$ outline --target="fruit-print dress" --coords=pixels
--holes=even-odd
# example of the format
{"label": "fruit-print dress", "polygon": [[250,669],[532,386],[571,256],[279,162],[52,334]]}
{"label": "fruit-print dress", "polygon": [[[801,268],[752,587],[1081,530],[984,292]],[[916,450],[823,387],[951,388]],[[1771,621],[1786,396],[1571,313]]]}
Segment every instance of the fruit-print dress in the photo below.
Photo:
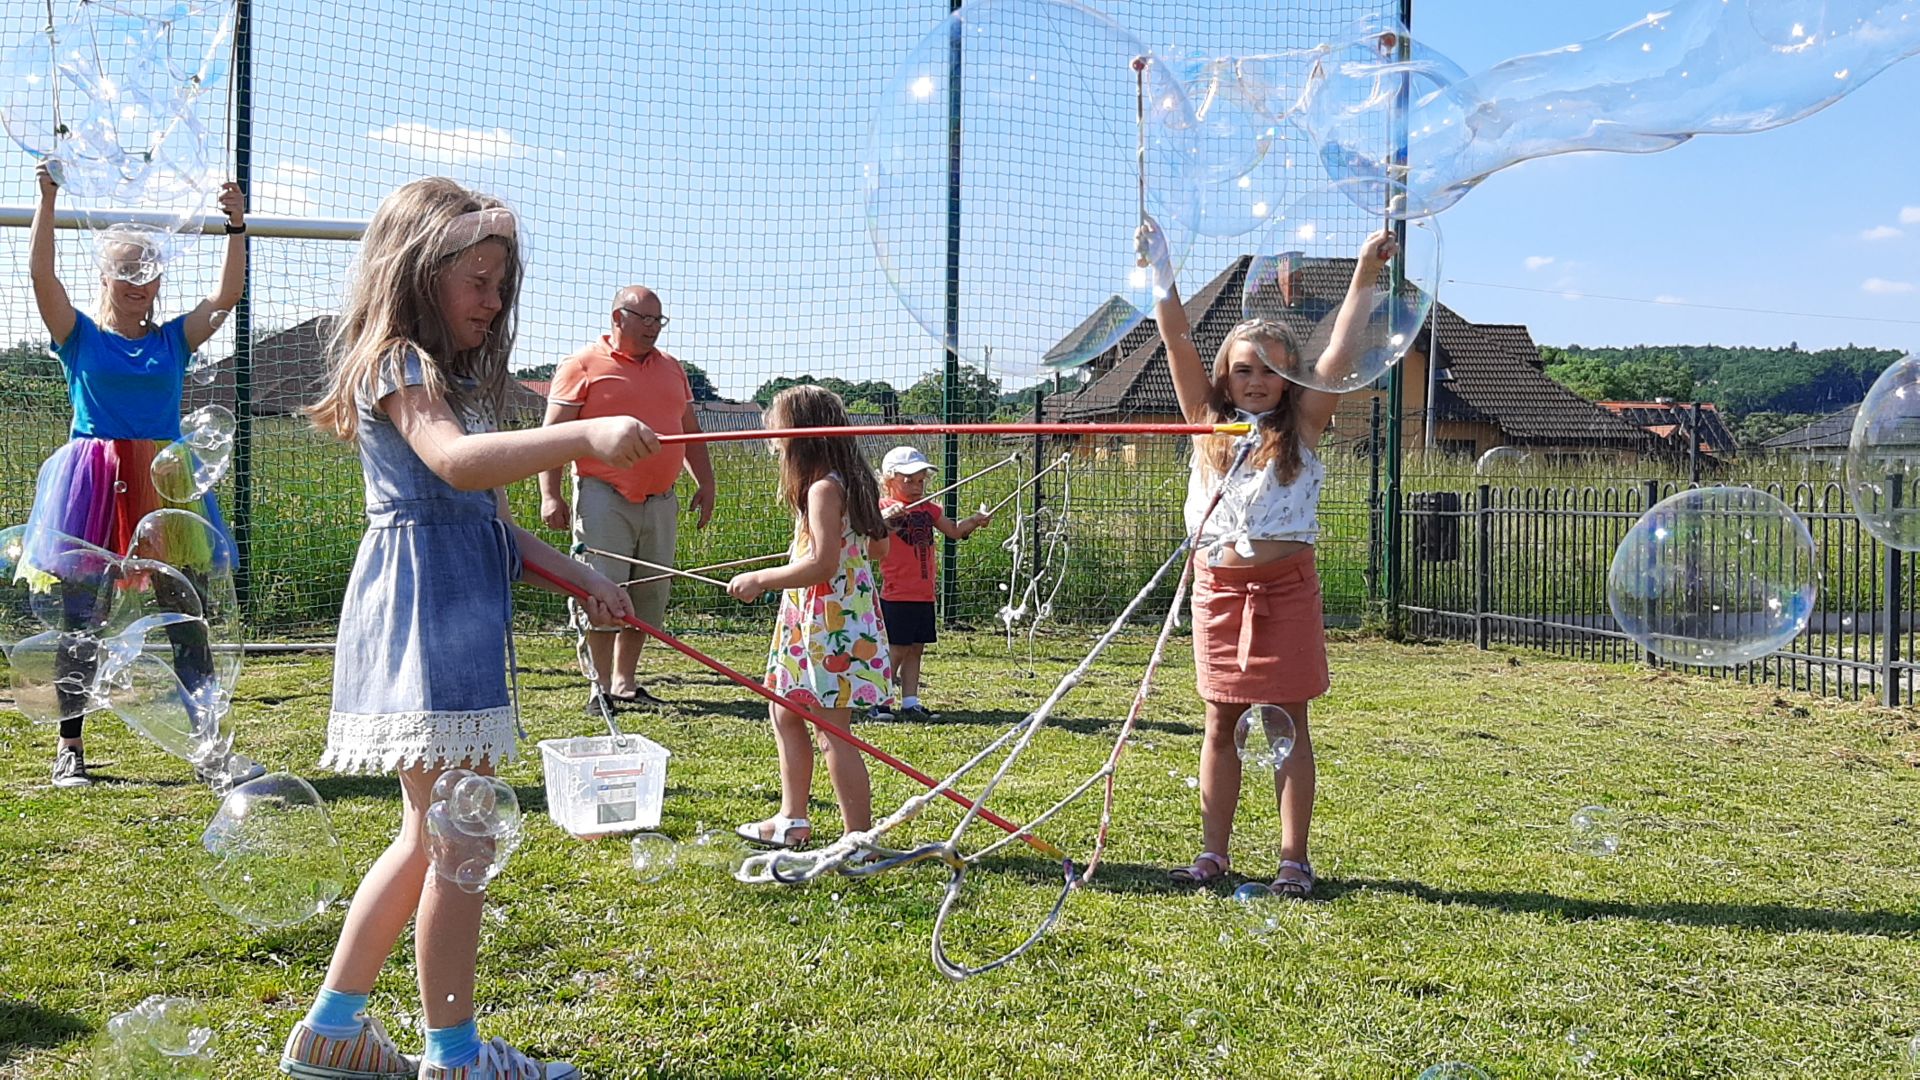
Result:
{"label": "fruit-print dress", "polygon": [[[838,570],[828,583],[802,589],[784,589],[768,662],[766,685],[804,707],[827,709],[886,705],[892,698],[889,648],[866,537],[857,534],[844,518]],[[811,537],[798,520],[789,554],[792,559],[804,554]],[[837,473],[829,477],[840,483]]]}

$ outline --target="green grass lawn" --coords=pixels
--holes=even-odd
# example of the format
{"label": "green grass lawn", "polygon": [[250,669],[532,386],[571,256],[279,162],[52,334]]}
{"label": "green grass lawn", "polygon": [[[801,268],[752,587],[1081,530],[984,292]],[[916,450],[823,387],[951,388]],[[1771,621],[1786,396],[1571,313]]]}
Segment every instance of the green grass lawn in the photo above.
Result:
{"label": "green grass lawn", "polygon": [[[1228,885],[1195,893],[1168,888],[1164,869],[1195,854],[1197,707],[1181,642],[1122,771],[1111,861],[1048,937],[1012,966],[956,986],[935,975],[926,952],[944,874],[928,868],[798,889],[742,886],[709,871],[636,885],[620,841],[574,842],[545,819],[537,761],[508,769],[529,811],[529,837],[493,890],[481,959],[482,1031],[574,1059],[592,1076],[1406,1076],[1449,1058],[1474,1062],[1496,1077],[1880,1077],[1913,1074],[1906,1047],[1920,1028],[1920,880],[1914,851],[1920,732],[1912,714],[1777,695],[1765,688],[1520,654],[1361,640],[1334,645],[1335,688],[1315,714],[1321,785],[1314,857],[1326,880],[1316,901],[1284,906],[1279,930],[1259,939],[1236,931]],[[0,1077],[72,1076],[106,1017],[158,992],[202,1001],[217,1015],[218,1076],[265,1077],[318,984],[340,923],[337,910],[292,931],[257,933],[222,916],[191,882],[192,854],[217,800],[109,716],[95,719],[89,756],[114,780],[80,793],[47,787],[50,733],[0,713]],[[772,746],[756,700],[687,663],[650,652],[651,686],[676,707],[627,722],[674,751],[663,830],[681,838],[771,812],[775,786]],[[353,865],[362,870],[387,842],[400,806],[393,782],[318,773],[331,667],[323,658],[252,660],[235,714],[244,750],[307,775],[327,799]],[[1028,710],[1087,643],[1081,636],[1045,640],[1036,678],[984,635],[942,643],[930,656],[929,697],[947,716],[933,725],[865,724],[869,738],[937,774]],[[1104,756],[1145,650],[1124,644],[1039,739],[995,809],[1029,815]],[[1057,869],[1017,855],[974,871],[953,948],[976,960],[1016,942],[1055,896]],[[535,739],[592,732],[567,647],[544,637],[522,646],[528,725]],[[407,1050],[420,1042],[409,946],[385,973],[372,1004]],[[1570,851],[1569,815],[1591,802],[1623,815],[1621,852],[1602,859]],[[1273,801],[1249,790],[1237,868],[1260,879],[1272,873]],[[695,644],[752,671],[765,644],[759,635],[700,637]],[[1046,834],[1083,855],[1099,808],[1092,797]],[[897,805],[911,785],[876,768],[877,805]],[[1577,1027],[1597,1056],[1583,1068],[1565,1039]],[[836,829],[822,770],[815,821]],[[954,818],[943,809],[913,829],[926,837]]]}

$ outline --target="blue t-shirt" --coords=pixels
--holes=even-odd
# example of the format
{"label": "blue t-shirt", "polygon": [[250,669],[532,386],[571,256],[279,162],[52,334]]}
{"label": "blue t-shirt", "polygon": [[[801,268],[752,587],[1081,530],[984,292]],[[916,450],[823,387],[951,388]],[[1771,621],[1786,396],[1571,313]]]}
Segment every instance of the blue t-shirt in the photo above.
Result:
{"label": "blue t-shirt", "polygon": [[102,328],[88,315],[77,311],[75,327],[56,351],[65,368],[73,412],[72,435],[110,439],[152,439],[170,441],[178,439],[184,375],[192,353],[186,343],[185,314],[173,319],[138,339],[130,339]]}

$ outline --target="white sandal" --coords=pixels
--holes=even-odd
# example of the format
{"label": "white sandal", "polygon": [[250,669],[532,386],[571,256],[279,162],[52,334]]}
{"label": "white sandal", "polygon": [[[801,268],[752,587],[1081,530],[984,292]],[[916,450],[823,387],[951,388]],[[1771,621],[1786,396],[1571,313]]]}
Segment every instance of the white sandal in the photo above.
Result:
{"label": "white sandal", "polygon": [[[786,850],[799,848],[810,842],[812,825],[806,817],[786,817],[778,815],[771,818],[739,825],[735,828],[736,835],[754,846],[775,850]],[[796,842],[788,838],[794,829],[806,829],[808,837]]]}

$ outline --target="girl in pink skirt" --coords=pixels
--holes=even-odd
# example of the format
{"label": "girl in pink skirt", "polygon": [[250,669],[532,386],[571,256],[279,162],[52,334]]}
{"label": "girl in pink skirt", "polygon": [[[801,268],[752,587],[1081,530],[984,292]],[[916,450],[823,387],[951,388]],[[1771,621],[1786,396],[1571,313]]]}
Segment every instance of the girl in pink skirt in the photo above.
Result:
{"label": "girl in pink skirt", "polygon": [[[1144,265],[1153,266],[1159,288],[1155,315],[1178,400],[1189,423],[1250,422],[1257,442],[1243,463],[1232,469],[1236,438],[1223,435],[1196,437],[1185,514],[1196,552],[1192,615],[1198,693],[1205,703],[1205,732],[1200,764],[1202,851],[1189,865],[1171,871],[1178,884],[1203,884],[1230,872],[1229,842],[1243,771],[1234,733],[1243,715],[1254,703],[1277,704],[1291,716],[1296,732],[1292,751],[1274,775],[1283,833],[1274,891],[1304,899],[1316,884],[1307,847],[1315,787],[1315,765],[1307,705],[1329,688],[1321,592],[1314,562],[1318,502],[1325,469],[1313,450],[1329,425],[1340,396],[1296,385],[1278,374],[1295,364],[1301,349],[1295,333],[1282,323],[1253,319],[1235,326],[1222,341],[1208,374],[1195,347],[1158,226],[1149,219],[1136,237]],[[1392,234],[1382,231],[1364,242],[1337,326],[1364,326],[1377,274],[1396,249]],[[1325,374],[1352,364],[1353,336],[1336,330],[1315,368]]]}

